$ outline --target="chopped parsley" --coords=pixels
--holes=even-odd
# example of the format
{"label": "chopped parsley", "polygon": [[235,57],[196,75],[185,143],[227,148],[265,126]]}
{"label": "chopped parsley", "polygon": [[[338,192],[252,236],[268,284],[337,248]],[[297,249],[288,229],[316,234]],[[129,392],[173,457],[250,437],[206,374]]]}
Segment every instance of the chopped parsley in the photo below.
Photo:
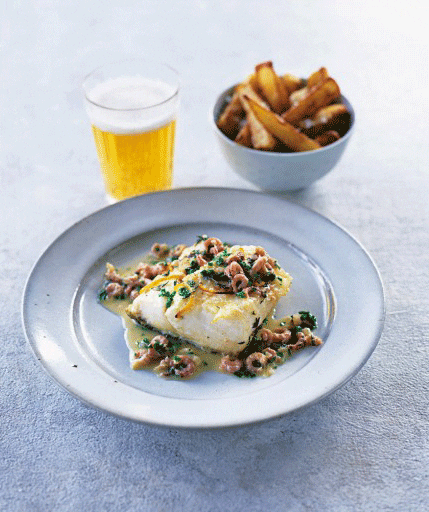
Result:
{"label": "chopped parsley", "polygon": [[159,295],[159,296],[164,297],[167,299],[166,302],[166,307],[167,309],[172,305],[173,299],[176,293],[175,291],[171,292],[168,292],[165,288],[161,288]]}
{"label": "chopped parsley", "polygon": [[260,275],[260,279],[265,283],[271,282],[275,280],[276,276],[274,273],[272,273],[268,272],[270,273]]}
{"label": "chopped parsley", "polygon": [[241,292],[237,292],[236,295],[237,297],[241,298],[245,298],[246,295],[244,291],[239,291]]}
{"label": "chopped parsley", "polygon": [[253,266],[245,261],[241,261],[240,264],[243,269],[247,271],[250,271],[252,267]]}
{"label": "chopped parsley", "polygon": [[192,293],[189,289],[184,286],[180,288],[179,288],[178,292],[181,297],[186,298],[190,297]]}
{"label": "chopped parsley", "polygon": [[150,343],[148,338],[147,337],[143,337],[143,338],[136,343],[136,344],[139,349],[148,348]]}
{"label": "chopped parsley", "polygon": [[194,260],[191,260],[190,264],[186,269],[186,274],[188,275],[193,273],[198,270],[199,270],[200,267],[196,259],[192,259]]}
{"label": "chopped parsley", "polygon": [[309,312],[307,311],[299,311],[299,315],[301,316],[301,325],[307,326],[312,330],[316,328],[317,326],[317,321],[316,317]]}
{"label": "chopped parsley", "polygon": [[153,347],[156,352],[162,356],[170,355],[174,353],[179,347],[181,343],[170,341],[172,340],[168,339],[167,344],[161,343],[162,342],[156,340],[153,344]]}
{"label": "chopped parsley", "polygon": [[227,255],[227,251],[226,249],[223,251],[214,258],[213,261],[216,265],[220,266],[221,265],[225,262],[225,258]]}
{"label": "chopped parsley", "polygon": [[224,272],[216,272],[215,270],[211,269],[203,269],[200,274],[204,277],[209,278],[213,280],[218,283],[222,282],[226,282],[230,280],[229,279]]}
{"label": "chopped parsley", "polygon": [[215,278],[217,274],[214,269],[204,269],[201,271],[201,275],[208,278],[215,279]]}
{"label": "chopped parsley", "polygon": [[256,376],[256,374],[252,372],[249,371],[246,367],[242,367],[241,369],[235,372],[234,373],[235,376],[241,378],[255,378]]}
{"label": "chopped parsley", "polygon": [[98,295],[98,299],[101,301],[103,301],[107,299],[107,293],[105,289],[103,289],[105,288],[101,289]]}

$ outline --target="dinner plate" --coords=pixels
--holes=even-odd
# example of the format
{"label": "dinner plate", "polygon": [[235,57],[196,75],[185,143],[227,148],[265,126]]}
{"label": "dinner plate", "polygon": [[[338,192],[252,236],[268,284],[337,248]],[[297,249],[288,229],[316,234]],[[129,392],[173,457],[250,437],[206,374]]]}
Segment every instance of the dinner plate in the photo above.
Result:
{"label": "dinner plate", "polygon": [[[90,405],[127,419],[163,426],[204,428],[241,425],[277,417],[314,403],[337,389],[355,375],[368,359],[380,337],[384,320],[383,290],[379,274],[370,256],[358,242],[335,223],[303,206],[279,197],[252,191],[218,188],[186,188],[140,196],[111,205],[90,215],[68,229],[48,247],[33,267],[25,287],[22,310],[25,333],[36,356],[51,376],[69,392]],[[193,244],[201,233],[217,237],[229,243],[262,245],[293,278],[291,292],[279,302],[276,315],[281,316],[303,310],[312,312],[318,319],[317,333],[325,344],[300,351],[278,368],[273,376],[266,378],[241,378],[216,372],[207,372],[191,380],[165,380],[150,372],[130,370],[122,320],[97,301],[107,261],[119,267],[136,260],[156,242]]]}

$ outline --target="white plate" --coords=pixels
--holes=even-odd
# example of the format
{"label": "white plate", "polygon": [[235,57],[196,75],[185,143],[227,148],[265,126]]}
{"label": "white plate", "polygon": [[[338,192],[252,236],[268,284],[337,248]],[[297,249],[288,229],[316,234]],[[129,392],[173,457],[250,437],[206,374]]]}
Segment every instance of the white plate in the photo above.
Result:
{"label": "white plate", "polygon": [[[384,318],[383,289],[377,269],[361,245],[337,225],[308,209],[277,197],[250,191],[215,188],[191,188],[144,195],[109,206],[87,217],[63,233],[41,256],[30,274],[23,297],[23,321],[26,335],[37,357],[52,377],[68,391],[88,404],[122,417],[152,424],[176,427],[215,427],[245,424],[279,416],[315,402],[337,389],[359,371],[374,349],[381,334]],[[190,381],[166,381],[149,372],[130,370],[121,319],[98,304],[97,299],[106,261],[121,266],[147,252],[155,241],[192,244],[201,233],[232,243],[263,245],[294,278],[290,294],[279,303],[278,315],[308,310],[317,316],[319,326],[316,333],[326,341],[322,346],[308,348],[296,354],[270,378],[242,379],[210,371]]]}

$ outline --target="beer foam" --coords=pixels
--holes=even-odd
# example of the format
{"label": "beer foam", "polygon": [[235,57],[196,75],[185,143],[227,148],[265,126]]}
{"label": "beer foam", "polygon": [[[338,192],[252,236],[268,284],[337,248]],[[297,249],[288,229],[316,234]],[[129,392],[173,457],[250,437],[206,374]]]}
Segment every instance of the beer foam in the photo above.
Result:
{"label": "beer foam", "polygon": [[125,76],[107,80],[95,86],[87,95],[86,108],[92,124],[96,126],[101,130],[117,134],[135,134],[154,130],[169,123],[175,118],[178,104],[178,100],[175,94],[176,89],[167,83],[137,76],[133,77]]}

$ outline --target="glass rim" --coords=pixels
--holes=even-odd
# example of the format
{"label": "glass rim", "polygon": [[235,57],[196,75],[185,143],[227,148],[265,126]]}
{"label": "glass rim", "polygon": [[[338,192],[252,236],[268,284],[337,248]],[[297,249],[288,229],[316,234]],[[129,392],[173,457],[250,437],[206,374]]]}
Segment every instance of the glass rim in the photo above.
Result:
{"label": "glass rim", "polygon": [[[84,91],[85,99],[94,106],[107,110],[120,112],[149,110],[167,103],[178,96],[180,88],[180,75],[178,71],[169,65],[163,62],[157,62],[143,59],[133,58],[129,59],[114,61],[103,64],[94,69],[84,77],[82,84]],[[174,73],[177,78],[177,83],[172,94],[164,100],[158,103],[152,105],[141,107],[124,108],[108,107],[96,102],[88,97],[89,91],[85,88],[85,84],[90,77],[105,67],[117,64],[131,63],[136,62],[154,64],[165,67]],[[117,75],[121,77],[126,75]]]}

